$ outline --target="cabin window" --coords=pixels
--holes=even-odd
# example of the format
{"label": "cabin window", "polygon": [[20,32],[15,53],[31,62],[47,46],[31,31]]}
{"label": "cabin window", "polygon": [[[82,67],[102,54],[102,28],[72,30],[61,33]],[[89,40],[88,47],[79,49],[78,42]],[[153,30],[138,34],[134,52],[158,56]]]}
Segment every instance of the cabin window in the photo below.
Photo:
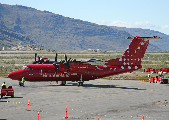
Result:
{"label": "cabin window", "polygon": [[32,70],[32,67],[26,67],[25,71],[26,70]]}
{"label": "cabin window", "polygon": [[20,69],[25,69],[27,67],[25,66],[24,66]]}
{"label": "cabin window", "polygon": [[32,67],[23,66],[21,69],[30,70],[32,70]]}

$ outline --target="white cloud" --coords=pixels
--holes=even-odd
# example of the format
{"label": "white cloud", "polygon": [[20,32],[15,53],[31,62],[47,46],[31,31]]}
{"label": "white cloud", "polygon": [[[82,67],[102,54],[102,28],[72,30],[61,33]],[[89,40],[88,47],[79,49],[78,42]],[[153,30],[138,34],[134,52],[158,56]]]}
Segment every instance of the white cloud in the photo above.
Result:
{"label": "white cloud", "polygon": [[106,25],[111,26],[126,27],[131,27],[131,24],[125,23],[127,22],[119,21],[114,21],[112,22],[111,22]]}
{"label": "white cloud", "polygon": [[102,19],[101,23],[105,23],[107,21],[103,20]]}
{"label": "white cloud", "polygon": [[166,26],[162,26],[162,29],[169,29],[169,25],[164,25]]}
{"label": "white cloud", "polygon": [[150,29],[152,30],[163,31],[165,30],[168,31],[168,33],[165,34],[169,34],[169,30],[169,25],[161,26],[159,26],[148,21],[144,22],[136,22],[132,24],[122,21],[116,21],[110,22],[103,20],[97,24],[111,26],[123,27],[132,28],[134,28]]}

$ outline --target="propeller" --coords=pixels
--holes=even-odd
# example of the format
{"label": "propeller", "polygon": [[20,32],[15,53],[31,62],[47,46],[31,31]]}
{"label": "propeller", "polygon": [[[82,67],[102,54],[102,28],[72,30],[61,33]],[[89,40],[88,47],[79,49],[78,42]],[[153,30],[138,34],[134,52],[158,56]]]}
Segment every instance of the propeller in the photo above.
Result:
{"label": "propeller", "polygon": [[55,61],[56,63],[57,61],[57,54],[56,52]]}
{"label": "propeller", "polygon": [[40,56],[38,56],[38,62],[40,62]]}
{"label": "propeller", "polygon": [[65,53],[65,60],[67,63],[67,57]]}
{"label": "propeller", "polygon": [[67,67],[69,73],[70,71],[70,70],[69,67],[70,69],[69,63],[71,59],[70,57],[68,61],[67,62],[67,57],[65,53],[65,59],[64,66],[65,64],[64,69]]}
{"label": "propeller", "polygon": [[36,64],[37,60],[36,62],[37,53],[35,53],[35,61],[33,61],[33,64]]}
{"label": "propeller", "polygon": [[55,61],[53,64],[55,67],[55,72],[57,75],[57,69],[59,69],[59,66],[57,62],[57,54],[56,52]]}
{"label": "propeller", "polygon": [[53,64],[55,67],[55,72],[57,75],[57,69],[59,69],[59,66],[57,62],[54,62]]}
{"label": "propeller", "polygon": [[37,53],[35,53],[35,63],[36,61]]}

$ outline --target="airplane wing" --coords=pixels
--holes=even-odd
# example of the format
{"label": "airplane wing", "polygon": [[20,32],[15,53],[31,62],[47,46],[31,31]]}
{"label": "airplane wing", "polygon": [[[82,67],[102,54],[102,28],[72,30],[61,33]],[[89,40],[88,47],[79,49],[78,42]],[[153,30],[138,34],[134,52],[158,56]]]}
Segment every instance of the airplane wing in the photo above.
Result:
{"label": "airplane wing", "polygon": [[86,62],[89,63],[87,64],[99,66],[100,65],[105,65],[106,62],[107,64],[108,59],[98,59],[92,60],[92,59]]}

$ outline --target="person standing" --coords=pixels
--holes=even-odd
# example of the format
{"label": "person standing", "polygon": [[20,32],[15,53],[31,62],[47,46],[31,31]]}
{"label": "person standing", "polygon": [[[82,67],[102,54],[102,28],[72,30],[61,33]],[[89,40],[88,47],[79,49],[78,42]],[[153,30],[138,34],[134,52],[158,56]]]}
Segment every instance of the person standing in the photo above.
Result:
{"label": "person standing", "polygon": [[24,88],[24,84],[25,80],[24,75],[22,79],[23,86]]}
{"label": "person standing", "polygon": [[4,81],[3,84],[1,85],[3,88],[3,85],[5,89],[6,87],[6,85]]}

